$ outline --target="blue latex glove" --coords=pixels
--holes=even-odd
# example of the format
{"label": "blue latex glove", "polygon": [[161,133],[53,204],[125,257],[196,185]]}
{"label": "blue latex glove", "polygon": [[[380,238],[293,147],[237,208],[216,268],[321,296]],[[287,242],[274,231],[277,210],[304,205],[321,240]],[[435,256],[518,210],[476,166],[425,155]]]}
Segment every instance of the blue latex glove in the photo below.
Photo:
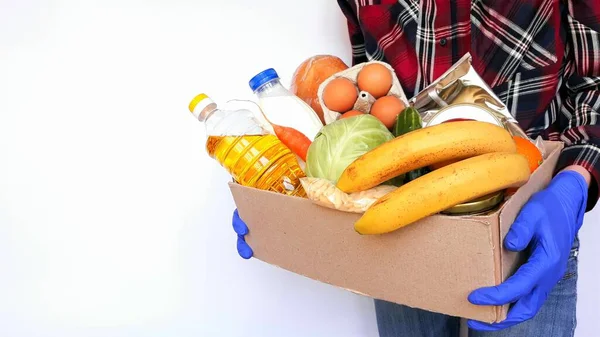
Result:
{"label": "blue latex glove", "polygon": [[248,234],[249,230],[247,226],[244,222],[239,216],[238,210],[236,209],[233,214],[233,218],[232,222],[234,230],[238,234],[237,243],[237,249],[238,253],[242,258],[246,259],[250,259],[253,255],[253,251],[250,246],[246,242],[244,236]]}
{"label": "blue latex glove", "polygon": [[504,322],[490,324],[471,320],[467,324],[472,329],[488,331],[502,330],[533,318],[542,306],[551,290],[565,274],[568,258],[577,233],[582,225],[587,203],[588,186],[581,174],[571,171],[565,171],[558,174],[546,189],[535,194],[524,207],[507,234],[504,244],[509,251],[522,251],[529,247],[531,251],[531,255],[526,263],[519,268],[515,274],[498,286],[477,289],[470,294],[468,298],[471,303],[478,305],[501,305],[514,303]]}

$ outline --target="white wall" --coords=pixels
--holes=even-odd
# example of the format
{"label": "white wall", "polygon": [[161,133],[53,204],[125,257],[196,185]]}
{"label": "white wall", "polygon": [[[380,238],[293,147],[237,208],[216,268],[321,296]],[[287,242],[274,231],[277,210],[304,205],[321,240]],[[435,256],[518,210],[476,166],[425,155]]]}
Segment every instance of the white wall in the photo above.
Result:
{"label": "white wall", "polygon": [[[300,2],[231,0],[222,1],[180,0],[167,1],[147,0],[0,0],[0,336],[133,336],[377,336],[372,301],[280,270],[255,260],[245,261],[237,256],[230,218],[234,205],[225,184],[230,177],[203,152],[203,127],[187,113],[187,104],[196,93],[205,91],[218,101],[234,98],[253,98],[246,81],[258,71],[274,66],[287,84],[296,66],[308,56],[322,53],[339,55],[349,63],[349,49],[343,18],[334,1],[306,0]],[[593,259],[600,251],[594,243],[600,236],[598,211],[589,215],[582,237],[579,325],[578,337],[592,337],[598,313],[600,275]]]}

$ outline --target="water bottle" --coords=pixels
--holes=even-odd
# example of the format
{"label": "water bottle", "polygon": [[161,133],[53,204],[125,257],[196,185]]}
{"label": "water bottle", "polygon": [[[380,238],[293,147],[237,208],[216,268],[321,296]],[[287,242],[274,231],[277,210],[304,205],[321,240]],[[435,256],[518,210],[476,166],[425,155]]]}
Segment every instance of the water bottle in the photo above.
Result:
{"label": "water bottle", "polygon": [[285,88],[280,82],[279,76],[274,69],[270,68],[261,72],[252,78],[249,82],[250,87],[258,98],[258,104],[267,118],[270,122],[279,125],[293,128],[301,132],[312,141],[323,126],[321,121],[316,113],[308,104]]}

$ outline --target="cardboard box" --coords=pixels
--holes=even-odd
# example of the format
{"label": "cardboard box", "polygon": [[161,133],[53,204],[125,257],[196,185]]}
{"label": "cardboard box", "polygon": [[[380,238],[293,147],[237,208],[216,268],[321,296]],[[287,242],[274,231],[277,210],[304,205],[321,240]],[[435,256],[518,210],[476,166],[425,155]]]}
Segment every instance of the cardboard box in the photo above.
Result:
{"label": "cardboard box", "polygon": [[524,204],[536,192],[544,188],[550,182],[563,144],[559,142],[545,142],[547,158],[524,186],[495,212],[482,216],[455,216],[435,215],[388,234],[376,236],[361,236],[354,231],[353,224],[361,216],[317,206],[307,199],[297,198],[246,187],[231,183],[230,187],[241,218],[246,222],[250,230],[246,239],[254,251],[255,258],[304,276],[371,297],[444,314],[488,322],[497,322],[505,319],[509,307],[476,306],[469,303],[467,297],[470,292],[479,287],[497,285],[515,271],[519,264],[519,255],[503,249],[503,239]]}

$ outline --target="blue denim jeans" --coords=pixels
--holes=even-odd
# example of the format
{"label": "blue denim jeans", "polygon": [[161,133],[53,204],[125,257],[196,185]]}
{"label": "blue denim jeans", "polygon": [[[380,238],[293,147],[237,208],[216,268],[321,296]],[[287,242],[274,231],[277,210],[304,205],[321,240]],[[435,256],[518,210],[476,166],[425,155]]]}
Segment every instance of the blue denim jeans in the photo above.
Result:
{"label": "blue denim jeans", "polygon": [[[563,278],[557,284],[540,310],[534,318],[508,329],[494,332],[469,331],[469,337],[573,337],[576,325],[577,268],[578,261],[579,241],[576,240],[570,255],[567,270]],[[460,325],[460,318],[429,312],[375,299],[376,315],[380,337],[459,337]]]}

